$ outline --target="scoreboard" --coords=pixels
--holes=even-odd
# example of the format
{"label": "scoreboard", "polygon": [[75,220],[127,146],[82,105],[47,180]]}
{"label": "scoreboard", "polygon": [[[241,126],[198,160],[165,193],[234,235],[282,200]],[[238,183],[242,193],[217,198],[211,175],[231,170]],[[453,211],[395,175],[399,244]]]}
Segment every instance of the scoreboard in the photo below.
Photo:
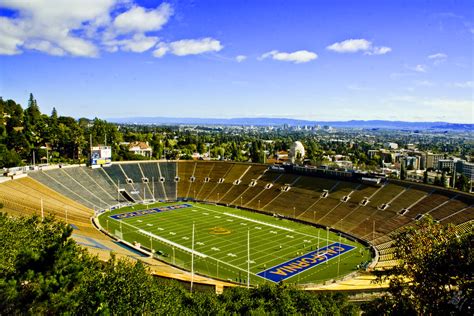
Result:
{"label": "scoreboard", "polygon": [[98,146],[96,147],[92,147],[91,150],[91,167],[93,168],[97,168],[105,166],[110,166],[111,164],[111,147],[109,146]]}

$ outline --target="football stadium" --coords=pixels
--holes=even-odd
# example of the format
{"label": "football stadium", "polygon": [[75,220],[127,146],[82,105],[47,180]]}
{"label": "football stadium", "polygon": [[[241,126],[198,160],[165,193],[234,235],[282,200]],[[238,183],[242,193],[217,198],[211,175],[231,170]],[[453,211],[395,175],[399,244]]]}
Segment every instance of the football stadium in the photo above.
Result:
{"label": "football stadium", "polygon": [[386,315],[474,315],[474,64],[473,51],[474,19],[473,0],[364,1],[280,0],[253,1],[231,0],[7,0],[0,3],[0,315]]}
{"label": "football stadium", "polygon": [[73,237],[78,243],[105,259],[112,253],[135,260],[146,262],[157,276],[177,279],[197,286],[212,287],[219,291],[228,286],[255,286],[266,282],[295,284],[303,288],[314,289],[370,290],[380,286],[371,283],[370,271],[379,270],[395,265],[391,235],[414,224],[428,214],[441,223],[452,223],[460,229],[470,229],[474,215],[474,199],[472,195],[432,186],[398,180],[365,177],[354,173],[290,165],[272,165],[215,161],[144,161],[138,162],[115,162],[99,168],[78,165],[62,166],[46,166],[39,170],[12,176],[12,180],[0,184],[0,201],[10,214],[35,214],[41,216],[51,213],[74,228]]}

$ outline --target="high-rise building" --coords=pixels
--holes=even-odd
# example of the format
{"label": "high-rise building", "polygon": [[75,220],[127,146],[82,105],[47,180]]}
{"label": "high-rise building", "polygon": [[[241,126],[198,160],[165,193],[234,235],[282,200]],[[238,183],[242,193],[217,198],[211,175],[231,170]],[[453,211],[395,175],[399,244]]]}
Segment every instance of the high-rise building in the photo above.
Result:
{"label": "high-rise building", "polygon": [[440,159],[444,159],[444,154],[439,154],[429,153],[429,152],[425,154],[426,160],[426,169],[430,168],[434,168],[434,169],[438,167],[438,162]]}
{"label": "high-rise building", "polygon": [[437,169],[441,171],[445,170],[449,170],[449,172],[452,172],[454,169],[454,160],[448,159],[440,159],[439,161],[438,159],[438,164]]}

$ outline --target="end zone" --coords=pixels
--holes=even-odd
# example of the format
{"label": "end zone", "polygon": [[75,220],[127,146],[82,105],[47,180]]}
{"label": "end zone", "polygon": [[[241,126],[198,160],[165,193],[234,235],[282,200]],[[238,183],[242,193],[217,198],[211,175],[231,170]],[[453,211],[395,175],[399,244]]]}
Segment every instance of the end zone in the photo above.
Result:
{"label": "end zone", "polygon": [[193,206],[190,204],[179,204],[175,205],[171,205],[162,207],[136,211],[111,215],[110,218],[112,218],[116,220],[119,220],[134,217],[143,216],[149,214],[157,213],[167,211],[178,209],[187,208]]}
{"label": "end zone", "polygon": [[314,267],[329,260],[354,249],[356,247],[340,243],[334,243],[330,245],[308,253],[302,256],[293,259],[258,273],[257,275],[276,283],[285,280]]}

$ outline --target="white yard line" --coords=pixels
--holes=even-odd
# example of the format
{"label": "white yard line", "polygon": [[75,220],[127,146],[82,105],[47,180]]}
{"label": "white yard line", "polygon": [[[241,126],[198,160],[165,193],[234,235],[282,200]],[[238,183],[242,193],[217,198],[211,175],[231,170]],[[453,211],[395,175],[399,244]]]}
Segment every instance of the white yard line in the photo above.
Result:
{"label": "white yard line", "polygon": [[[138,232],[161,241],[165,243],[169,244],[175,247],[183,250],[190,253],[193,253],[193,250],[179,244],[172,241],[156,235],[146,231],[139,229]],[[208,256],[202,253],[195,251],[194,250],[194,254],[203,258],[207,258]]]}
{"label": "white yard line", "polygon": [[[165,243],[167,243],[190,253],[192,253],[192,250],[186,247],[159,236],[153,234],[138,228],[133,225],[129,224],[130,223],[123,222],[123,224],[130,226],[135,229],[139,232],[141,233],[157,239]],[[202,253],[195,251],[193,253],[203,258],[208,258],[216,261],[224,265],[226,265],[238,270],[245,272],[247,272],[247,270],[234,265],[230,264],[229,263],[211,256],[206,255]],[[250,272],[250,274],[256,277],[258,277],[262,279],[267,280],[267,279],[261,276],[260,276],[253,272]]]}
{"label": "white yard line", "polygon": [[[131,227],[136,230],[140,233],[156,239],[173,246],[175,247],[183,250],[190,253],[193,253],[192,249],[190,249],[184,246],[179,244],[172,241],[156,235],[149,232],[141,229],[133,225],[126,222],[122,222],[122,223]],[[194,254],[201,257],[205,258],[208,256],[194,250]]]}
{"label": "white yard line", "polygon": [[[256,220],[251,219],[246,217],[242,217],[238,215],[230,214],[232,213],[214,211],[214,210],[199,206],[195,205],[193,205],[193,207],[202,209],[216,213],[224,214],[230,216],[242,219],[248,221],[280,229],[293,232],[293,233],[298,234],[317,239],[319,237],[312,235],[301,232],[288,228]],[[336,242],[338,241],[334,240],[329,239],[330,242]],[[319,239],[325,239],[321,237],[320,237]]]}
{"label": "white yard line", "polygon": [[268,223],[257,220],[256,220],[241,216],[225,212],[223,214],[233,217],[248,221],[263,225],[268,226],[275,228],[292,232],[295,232],[293,231],[295,230],[284,227]]}

